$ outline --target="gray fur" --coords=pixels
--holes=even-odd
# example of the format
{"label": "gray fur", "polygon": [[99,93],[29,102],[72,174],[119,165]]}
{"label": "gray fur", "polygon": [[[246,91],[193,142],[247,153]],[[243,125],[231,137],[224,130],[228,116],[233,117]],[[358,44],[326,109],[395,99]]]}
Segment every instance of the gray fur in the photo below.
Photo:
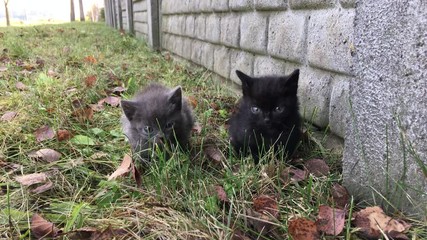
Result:
{"label": "gray fur", "polygon": [[[122,100],[121,105],[123,110],[123,114],[121,119],[122,123],[123,131],[129,140],[133,151],[144,160],[149,160],[152,155],[153,146],[156,145],[163,148],[165,143],[172,147],[178,146],[184,148],[188,146],[189,139],[194,122],[192,111],[185,98],[182,97],[181,86],[171,89],[167,88],[159,84],[151,84],[139,93],[131,100]],[[150,128],[144,130],[145,126]]]}

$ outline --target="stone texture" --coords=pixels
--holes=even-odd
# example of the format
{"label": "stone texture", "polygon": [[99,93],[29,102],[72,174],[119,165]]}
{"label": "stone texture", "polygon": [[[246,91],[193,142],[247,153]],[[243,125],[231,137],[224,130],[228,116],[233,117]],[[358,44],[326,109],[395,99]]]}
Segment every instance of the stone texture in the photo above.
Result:
{"label": "stone texture", "polygon": [[355,47],[357,51],[355,57],[355,80],[350,82],[350,98],[352,102],[351,121],[347,129],[346,144],[343,162],[343,172],[344,184],[357,200],[367,201],[383,206],[389,212],[403,211],[405,216],[417,217],[423,221],[427,221],[427,174],[424,169],[427,164],[427,126],[426,122],[427,106],[427,5],[425,1],[410,0],[406,1],[358,1],[356,5],[357,17],[355,21]]}
{"label": "stone texture", "polygon": [[185,24],[185,35],[190,37],[194,37],[195,21],[194,17],[191,15],[190,15],[186,17]]}
{"label": "stone texture", "polygon": [[147,17],[147,12],[145,11],[143,12],[135,12],[134,15],[134,20],[138,22],[147,22],[148,18]]}
{"label": "stone texture", "polygon": [[170,50],[169,51],[173,49],[169,46],[171,46],[170,35],[171,34],[163,34],[162,37],[162,49],[166,50]]}
{"label": "stone texture", "polygon": [[315,9],[324,8],[330,8],[335,6],[335,0],[289,0],[290,7],[293,9],[311,8]]}
{"label": "stone texture", "polygon": [[177,36],[172,36],[171,39],[172,42],[173,40],[173,52],[178,55],[181,56],[183,56],[183,37]]}
{"label": "stone texture", "polygon": [[235,72],[237,70],[239,70],[251,76],[253,75],[254,55],[250,53],[244,51],[236,50],[232,50],[230,58],[232,64],[231,65],[230,79],[236,83],[241,84],[240,80],[237,76]]}
{"label": "stone texture", "polygon": [[181,56],[186,59],[191,59],[192,47],[192,40],[190,38],[184,37],[182,41],[183,46],[182,47],[182,52]]}
{"label": "stone texture", "polygon": [[239,30],[240,16],[236,14],[226,14],[221,17],[221,24],[220,22],[221,33],[220,42],[225,45],[227,46],[234,47],[238,47],[239,45]]}
{"label": "stone texture", "polygon": [[219,12],[227,11],[229,8],[228,9],[228,4],[229,0],[212,0],[211,5],[211,7],[214,11]]}
{"label": "stone texture", "polygon": [[354,9],[346,10],[340,10],[322,11],[317,13],[313,13],[309,21],[307,41],[308,41],[308,51],[307,58],[310,65],[329,70],[345,73],[350,73],[353,63],[351,54],[354,49],[353,34]]}
{"label": "stone texture", "polygon": [[207,43],[203,43],[201,57],[201,65],[203,66],[209,70],[213,71],[214,70],[213,66],[214,62],[214,55],[215,47],[213,44]]}
{"label": "stone texture", "polygon": [[134,12],[147,11],[147,1],[141,1],[139,2],[135,2],[133,6],[133,10]]}
{"label": "stone texture", "polygon": [[146,34],[148,33],[148,27],[147,23],[135,22],[134,27],[136,32],[138,32]]}
{"label": "stone texture", "polygon": [[349,111],[350,107],[349,90],[349,83],[351,79],[349,77],[341,76],[335,76],[334,82],[332,88],[330,104],[329,111],[329,126],[331,131],[338,136],[344,138],[345,136],[346,126],[350,125]]}
{"label": "stone texture", "polygon": [[175,34],[180,35],[184,34],[186,22],[186,20],[185,16],[181,15],[177,16],[171,16],[169,19],[170,24],[171,22],[170,31],[170,32]]}
{"label": "stone texture", "polygon": [[286,9],[286,4],[287,0],[255,0],[254,7],[255,5],[255,9],[260,10],[281,10]]}
{"label": "stone texture", "polygon": [[193,40],[191,44],[191,61],[197,64],[201,64],[202,48],[202,42],[197,40]]}
{"label": "stone texture", "polygon": [[226,47],[217,47],[214,51],[214,71],[221,76],[225,78],[229,78],[230,68],[230,49]]}
{"label": "stone texture", "polygon": [[268,33],[269,38],[268,41],[268,53],[273,56],[286,59],[291,61],[300,62],[302,61],[305,48],[305,29],[306,17],[303,15],[290,12],[282,12],[270,16],[270,19]]}
{"label": "stone texture", "polygon": [[240,29],[240,44],[241,48],[252,52],[265,54],[267,49],[267,17],[265,14],[256,12],[254,13],[247,13],[243,14],[241,18]]}
{"label": "stone texture", "polygon": [[195,19],[195,28],[194,37],[201,40],[205,39],[206,25],[206,18],[205,16],[200,14],[201,15],[197,15]]}
{"label": "stone texture", "polygon": [[[200,2],[199,5],[199,10],[202,12],[209,12],[213,9],[211,7],[211,0],[201,0],[197,0]],[[216,0],[212,0],[213,1],[214,1]]]}
{"label": "stone texture", "polygon": [[253,71],[254,76],[274,75],[285,74],[286,74],[286,68],[287,64],[283,60],[275,59],[271,57],[263,56],[256,56],[254,62],[254,73]]}
{"label": "stone texture", "polygon": [[235,10],[247,10],[252,9],[254,4],[254,0],[229,0],[229,5],[230,9]]}
{"label": "stone texture", "polygon": [[328,126],[329,122],[329,108],[331,92],[331,88],[330,86],[333,80],[334,75],[328,72],[308,67],[300,68],[300,76],[299,80],[298,93],[300,104],[300,113],[303,118],[313,123],[319,127],[324,127]]}
{"label": "stone texture", "polygon": [[355,0],[340,0],[341,6],[345,8],[354,8],[355,6]]}
{"label": "stone texture", "polygon": [[219,15],[215,14],[210,14],[206,19],[206,40],[207,40],[212,43],[218,43],[220,39],[220,19]]}

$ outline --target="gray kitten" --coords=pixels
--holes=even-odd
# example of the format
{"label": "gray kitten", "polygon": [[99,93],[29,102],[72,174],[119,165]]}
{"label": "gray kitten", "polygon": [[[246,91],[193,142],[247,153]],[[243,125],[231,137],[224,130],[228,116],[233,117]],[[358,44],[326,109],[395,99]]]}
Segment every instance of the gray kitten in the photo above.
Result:
{"label": "gray kitten", "polygon": [[151,84],[129,101],[121,100],[121,106],[123,110],[122,123],[124,133],[128,138],[134,152],[138,154],[144,161],[150,160],[154,153],[154,147],[157,146],[163,149],[165,144],[172,148],[179,146],[185,149],[188,145],[189,139],[194,122],[192,111],[185,98],[182,97],[182,91],[180,86],[170,89],[159,84]]}

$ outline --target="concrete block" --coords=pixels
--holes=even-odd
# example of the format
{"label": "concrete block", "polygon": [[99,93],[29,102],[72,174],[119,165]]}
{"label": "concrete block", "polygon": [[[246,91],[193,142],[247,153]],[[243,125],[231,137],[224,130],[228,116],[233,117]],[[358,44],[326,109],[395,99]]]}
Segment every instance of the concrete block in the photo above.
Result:
{"label": "concrete block", "polygon": [[183,37],[182,44],[183,42],[182,50],[182,54],[181,56],[186,59],[189,60],[191,59],[192,49],[192,39],[185,37]]}
{"label": "concrete block", "polygon": [[190,37],[194,37],[195,21],[194,16],[190,15],[188,15],[187,17],[186,15],[185,26],[185,35]]}
{"label": "concrete block", "polygon": [[300,74],[298,90],[298,95],[300,103],[300,113],[303,118],[311,122],[315,125],[319,127],[327,127],[329,123],[329,111],[331,91],[331,85],[335,74],[329,72],[311,68],[309,67],[304,67],[300,69]]}
{"label": "concrete block", "polygon": [[161,32],[169,32],[170,30],[169,28],[171,24],[170,25],[169,19],[171,18],[167,15],[163,15],[165,16],[162,16],[161,23]]}
{"label": "concrete block", "polygon": [[240,46],[241,48],[252,52],[264,54],[267,52],[267,16],[262,13],[255,12],[253,13],[246,13],[242,15],[240,25]]}
{"label": "concrete block", "polygon": [[327,8],[333,8],[335,5],[336,0],[289,0],[289,4],[292,9],[301,9],[308,8],[312,9]]}
{"label": "concrete block", "polygon": [[144,34],[148,34],[148,27],[147,23],[135,22],[134,24],[135,32],[139,32]]}
{"label": "concrete block", "polygon": [[205,15],[200,14],[196,16],[195,21],[195,26],[194,37],[198,39],[204,40],[205,39],[206,25],[206,19]]}
{"label": "concrete block", "polygon": [[[199,0],[199,8],[200,12],[211,12],[212,10],[211,4],[211,0],[204,0]],[[212,1],[216,1],[214,0],[212,0]]]}
{"label": "concrete block", "polygon": [[[161,11],[163,15],[171,13],[170,12],[170,3],[173,1],[171,0],[162,0],[161,3]],[[135,2],[134,5],[135,7]]]}
{"label": "concrete block", "polygon": [[255,56],[251,53],[243,51],[237,50],[232,50],[231,52],[230,59],[231,63],[230,79],[236,83],[241,84],[240,80],[237,76],[235,72],[239,70],[251,76],[253,75],[253,68]]}
{"label": "concrete block", "polygon": [[270,57],[266,56],[256,56],[254,60],[254,64],[253,75],[255,76],[276,75],[286,74],[286,69],[287,63],[284,61]]}
{"label": "concrete block", "polygon": [[220,22],[221,20],[219,15],[217,14],[210,14],[206,19],[206,40],[212,43],[219,43],[220,39]]}
{"label": "concrete block", "polygon": [[230,49],[226,47],[222,46],[220,47],[216,47],[214,51],[214,72],[225,78],[229,78],[230,70]]}
{"label": "concrete block", "polygon": [[340,0],[340,3],[343,8],[355,8],[355,0]]}
{"label": "concrete block", "polygon": [[162,49],[170,51],[171,50],[172,50],[170,46],[170,34],[165,33],[163,34],[162,35]]}
{"label": "concrete block", "polygon": [[286,9],[287,4],[287,0],[255,0],[254,7],[255,5],[255,9],[260,10],[281,10]]}
{"label": "concrete block", "polygon": [[147,11],[147,1],[141,1],[139,2],[135,2],[133,5],[133,10],[134,12]]}
{"label": "concrete block", "polygon": [[229,8],[228,5],[229,0],[212,0],[211,3],[211,8],[216,12],[221,12],[228,11]]}
{"label": "concrete block", "polygon": [[214,51],[216,47],[212,44],[204,42],[202,42],[201,61],[201,65],[208,69],[209,70],[213,71],[214,63]]}
{"label": "concrete block", "polygon": [[179,56],[183,56],[183,37],[177,36],[173,36],[172,34],[171,41],[173,41],[173,50],[172,52]]}
{"label": "concrete block", "polygon": [[269,38],[268,41],[268,53],[273,56],[284,59],[297,62],[301,62],[305,51],[305,43],[306,39],[305,34],[306,17],[301,14],[296,14],[292,12],[286,11],[288,12],[281,12],[270,16],[269,26],[268,33]]}
{"label": "concrete block", "polygon": [[329,115],[329,122],[330,130],[337,135],[343,138],[345,137],[346,126],[350,125],[349,111],[350,107],[349,90],[349,83],[351,79],[345,76],[340,76],[336,75],[332,87],[331,98],[330,102]]}
{"label": "concrete block", "polygon": [[201,60],[202,50],[202,42],[198,40],[192,40],[191,45],[191,61],[197,64],[201,64]]}
{"label": "concrete block", "polygon": [[227,46],[234,47],[238,47],[239,45],[239,32],[240,16],[237,14],[226,14],[221,17],[221,21],[220,23],[221,29],[221,33],[220,42]]}
{"label": "concrete block", "polygon": [[145,22],[145,24],[148,20],[147,13],[146,11],[142,12],[135,12],[134,15],[134,21],[141,22]]}
{"label": "concrete block", "polygon": [[345,10],[341,9],[336,9],[329,11],[323,11],[312,14],[311,18],[309,21],[307,41],[308,41],[308,50],[307,57],[309,65],[338,72],[346,73],[346,74],[350,73],[353,65],[352,54],[354,50],[353,35],[354,9]]}
{"label": "concrete block", "polygon": [[232,10],[246,10],[253,9],[254,5],[254,0],[229,0],[229,8]]}

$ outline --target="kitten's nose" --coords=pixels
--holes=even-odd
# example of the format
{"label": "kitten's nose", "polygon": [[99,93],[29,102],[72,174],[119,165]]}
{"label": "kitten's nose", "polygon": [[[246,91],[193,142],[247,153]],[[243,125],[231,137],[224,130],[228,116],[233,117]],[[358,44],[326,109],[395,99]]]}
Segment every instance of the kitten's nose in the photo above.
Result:
{"label": "kitten's nose", "polygon": [[264,121],[266,124],[270,124],[271,122],[270,118],[269,117],[265,117],[264,120]]}

